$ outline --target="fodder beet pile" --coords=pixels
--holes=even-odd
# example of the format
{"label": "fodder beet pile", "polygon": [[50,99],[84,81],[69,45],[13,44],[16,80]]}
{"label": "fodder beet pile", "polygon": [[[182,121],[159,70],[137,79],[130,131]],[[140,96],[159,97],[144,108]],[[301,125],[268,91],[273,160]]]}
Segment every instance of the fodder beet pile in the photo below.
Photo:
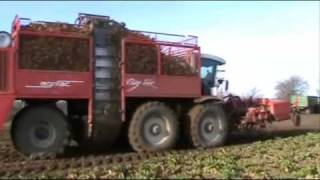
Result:
{"label": "fodder beet pile", "polygon": [[193,68],[187,63],[186,63],[185,59],[184,59],[180,57],[167,55],[162,55],[163,65],[164,74],[171,75],[195,75],[195,72]]}
{"label": "fodder beet pile", "polygon": [[89,68],[89,44],[88,40],[82,39],[66,38],[52,37],[26,36],[22,36],[20,46],[20,67],[26,69],[58,70],[84,71],[87,71]]}
{"label": "fodder beet pile", "polygon": [[79,33],[88,34],[90,33],[90,29],[89,26],[78,26],[70,24],[64,23],[53,23],[39,22],[37,23],[32,23],[28,26],[24,27],[24,29],[35,31],[44,32],[42,31],[55,32],[68,32]]}
{"label": "fodder beet pile", "polygon": [[[53,36],[24,35],[21,35],[20,42],[20,49],[19,56],[20,54],[19,64],[20,68],[26,69],[57,70],[82,71],[88,71],[89,67],[89,39],[69,38]],[[60,23],[33,23],[23,29],[28,30],[42,32],[63,32],[85,34],[89,34],[89,27],[79,27],[72,25]]]}
{"label": "fodder beet pile", "polygon": [[150,74],[155,74],[157,69],[157,48],[153,46],[144,45],[136,44],[129,44],[127,47],[127,55],[128,57],[126,67],[127,73],[131,73]]}
{"label": "fodder beet pile", "polygon": [[[155,74],[157,69],[157,59],[158,53],[157,46],[154,44],[155,40],[145,35],[131,32],[127,32],[127,36],[141,40],[151,44],[146,45],[144,44],[129,44],[127,47],[127,73],[151,74]],[[161,52],[162,65],[163,73],[167,75],[194,75],[195,73],[194,69],[188,64],[184,58],[177,56],[165,54]]]}
{"label": "fodder beet pile", "polygon": [[[20,54],[19,66],[24,69],[58,70],[81,71],[88,71],[89,67],[89,56],[90,52],[88,39],[70,38],[51,36],[22,35],[20,41]],[[124,28],[113,28],[113,32],[111,38],[111,43],[113,43],[116,48],[117,53],[121,58],[121,39],[124,37],[131,37],[151,43],[149,45],[141,44],[128,44],[127,49],[127,62],[126,67],[127,73],[148,74],[152,74],[156,73],[157,67],[158,50],[154,39],[139,33],[131,32]],[[61,23],[35,23],[25,27],[23,27],[27,30],[42,32],[61,32],[76,33],[89,36],[91,33],[89,26],[78,26]],[[163,73],[169,75],[193,75],[195,72],[185,60],[184,58],[161,53]]]}

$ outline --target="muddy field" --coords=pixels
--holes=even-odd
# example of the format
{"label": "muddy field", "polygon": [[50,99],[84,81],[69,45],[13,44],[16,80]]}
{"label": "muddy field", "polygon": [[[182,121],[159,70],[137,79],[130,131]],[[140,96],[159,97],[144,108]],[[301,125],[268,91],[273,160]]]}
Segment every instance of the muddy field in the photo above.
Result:
{"label": "muddy field", "polygon": [[[233,178],[237,177],[246,178],[298,177],[305,178],[320,178],[320,115],[303,115],[302,120],[301,127],[294,127],[290,121],[272,124],[270,128],[251,133],[252,134],[238,133],[230,136],[228,143],[225,147],[207,150],[181,149],[168,152],[158,153],[138,154],[133,152],[128,148],[120,149],[115,148],[110,152],[101,153],[87,152],[82,152],[76,149],[69,149],[64,156],[53,160],[45,159],[40,159],[30,160],[23,157],[13,149],[8,133],[1,136],[0,143],[0,178],[100,178],[155,178],[160,177],[183,178]],[[122,153],[114,153],[118,151]]]}

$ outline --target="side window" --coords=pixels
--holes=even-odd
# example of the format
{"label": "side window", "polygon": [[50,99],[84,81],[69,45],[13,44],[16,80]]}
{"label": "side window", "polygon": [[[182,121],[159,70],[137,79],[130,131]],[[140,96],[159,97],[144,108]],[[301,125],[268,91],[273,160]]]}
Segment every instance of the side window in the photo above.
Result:
{"label": "side window", "polygon": [[201,72],[201,78],[204,79],[209,80],[213,80],[215,78],[217,63],[214,62],[214,61],[203,58],[200,60],[202,61]]}
{"label": "side window", "polygon": [[201,67],[201,78],[203,79],[209,76],[210,76],[210,73],[212,76],[213,71],[213,67],[211,66],[207,67]]}
{"label": "side window", "polygon": [[22,69],[43,70],[66,71],[75,71],[80,72],[89,71],[90,63],[90,48],[88,39],[73,38],[55,37],[27,35],[21,35],[20,41],[19,56],[19,68]]}

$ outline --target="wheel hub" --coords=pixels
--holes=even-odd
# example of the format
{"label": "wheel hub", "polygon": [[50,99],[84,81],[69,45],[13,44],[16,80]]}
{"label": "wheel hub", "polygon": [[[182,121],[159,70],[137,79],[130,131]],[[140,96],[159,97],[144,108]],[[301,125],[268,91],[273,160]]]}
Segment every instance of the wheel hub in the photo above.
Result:
{"label": "wheel hub", "polygon": [[35,129],[35,137],[39,139],[40,140],[44,140],[48,138],[49,136],[49,132],[47,128],[41,126]]}
{"label": "wheel hub", "polygon": [[144,133],[144,137],[147,142],[151,144],[160,144],[168,138],[169,134],[168,132],[169,132],[166,121],[160,117],[153,117],[145,120],[144,129],[143,128]]}
{"label": "wheel hub", "polygon": [[46,148],[50,146],[54,141],[56,137],[56,133],[54,129],[50,124],[44,123],[40,123],[36,125],[30,130],[30,136],[32,143],[36,146],[40,148]]}
{"label": "wheel hub", "polygon": [[205,126],[205,130],[207,133],[211,133],[214,129],[214,125],[210,122],[208,123],[206,123]]}
{"label": "wheel hub", "polygon": [[200,135],[202,139],[206,142],[210,144],[211,143],[215,141],[216,141],[216,139],[220,137],[220,130],[222,127],[219,119],[213,115],[208,115],[207,117],[203,118],[201,123],[200,124]]}
{"label": "wheel hub", "polygon": [[152,125],[150,129],[151,131],[150,132],[154,135],[156,136],[157,135],[161,134],[162,129],[161,128],[160,124],[156,124]]}

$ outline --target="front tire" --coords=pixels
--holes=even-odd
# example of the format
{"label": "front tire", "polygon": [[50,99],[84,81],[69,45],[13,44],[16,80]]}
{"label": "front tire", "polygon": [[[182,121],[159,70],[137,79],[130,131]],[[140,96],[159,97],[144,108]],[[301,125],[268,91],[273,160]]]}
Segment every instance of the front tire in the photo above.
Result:
{"label": "front tire", "polygon": [[133,149],[138,152],[149,152],[167,150],[173,148],[176,144],[178,139],[179,129],[178,122],[175,114],[170,108],[159,102],[150,102],[144,104],[137,109],[134,114],[129,126],[129,141]]}
{"label": "front tire", "polygon": [[227,138],[228,132],[228,122],[224,112],[222,108],[218,105],[209,103],[211,104],[206,104],[196,105],[190,110],[189,115],[189,140],[194,147],[199,148],[209,148],[216,147],[224,145]]}
{"label": "front tire", "polygon": [[69,133],[67,120],[63,113],[56,108],[49,106],[39,106],[37,107],[29,107],[23,110],[14,121],[12,126],[11,133],[12,138],[14,145],[17,150],[23,154],[28,156],[35,155],[52,155],[63,154],[65,145],[68,143]]}

